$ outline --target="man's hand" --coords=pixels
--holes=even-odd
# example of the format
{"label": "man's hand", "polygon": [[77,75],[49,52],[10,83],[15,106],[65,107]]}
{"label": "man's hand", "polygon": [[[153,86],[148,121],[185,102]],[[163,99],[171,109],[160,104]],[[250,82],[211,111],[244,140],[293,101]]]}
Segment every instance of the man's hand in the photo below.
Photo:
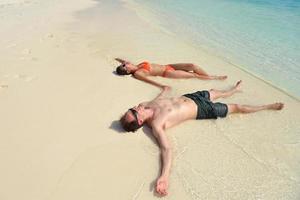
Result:
{"label": "man's hand", "polygon": [[169,86],[162,86],[162,90],[165,92],[167,92],[171,91],[171,87]]}
{"label": "man's hand", "polygon": [[169,183],[167,182],[169,182],[167,178],[162,176],[158,178],[156,182],[156,192],[159,194],[164,196],[168,194],[167,191]]}

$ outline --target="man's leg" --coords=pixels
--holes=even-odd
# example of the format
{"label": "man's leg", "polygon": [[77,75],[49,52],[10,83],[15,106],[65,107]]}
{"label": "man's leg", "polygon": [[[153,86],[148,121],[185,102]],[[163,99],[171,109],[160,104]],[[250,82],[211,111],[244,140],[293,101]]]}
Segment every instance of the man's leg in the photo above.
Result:
{"label": "man's leg", "polygon": [[256,106],[246,105],[232,104],[228,104],[228,114],[235,113],[251,113],[263,110],[281,110],[283,108],[284,104],[282,103],[275,103],[271,104]]}
{"label": "man's leg", "polygon": [[236,84],[235,86],[228,90],[219,90],[213,89],[209,90],[210,96],[210,100],[213,101],[221,97],[226,98],[224,97],[228,97],[239,91],[240,91],[241,87],[241,85],[242,81],[240,79]]}

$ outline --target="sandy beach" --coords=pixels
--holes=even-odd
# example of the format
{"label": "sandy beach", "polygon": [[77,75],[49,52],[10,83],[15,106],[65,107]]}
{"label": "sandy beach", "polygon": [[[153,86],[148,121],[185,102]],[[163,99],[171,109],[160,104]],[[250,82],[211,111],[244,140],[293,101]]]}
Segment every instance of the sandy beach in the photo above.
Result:
{"label": "sandy beach", "polygon": [[159,174],[160,164],[160,151],[149,129],[144,128],[134,133],[124,133],[118,122],[121,115],[129,108],[143,101],[152,99],[159,93],[159,89],[128,76],[124,77],[115,75],[114,71],[118,63],[113,59],[117,57],[124,58],[137,63],[145,60],[156,63],[194,62],[212,74],[225,74],[229,77],[226,81],[182,80],[175,80],[156,77],[151,78],[172,87],[171,96],[177,96],[194,91],[213,88],[228,89],[238,80],[243,80],[242,91],[229,98],[219,100],[226,103],[236,103],[256,105],[283,101],[286,105],[282,111],[267,111],[246,115],[233,115],[223,119],[186,122],[167,131],[167,135],[172,144],[174,154],[170,180],[169,195],[163,198],[175,200],[190,199],[285,199],[296,200],[300,198],[300,102],[295,98],[218,57],[211,55],[187,42],[179,40],[176,36],[159,27],[158,18],[147,22],[140,7],[128,1],[88,0],[71,1],[4,0],[0,1],[0,111],[0,155],[1,159],[0,172],[0,200],[29,200],[106,199],[160,199],[153,190],[154,183]]}

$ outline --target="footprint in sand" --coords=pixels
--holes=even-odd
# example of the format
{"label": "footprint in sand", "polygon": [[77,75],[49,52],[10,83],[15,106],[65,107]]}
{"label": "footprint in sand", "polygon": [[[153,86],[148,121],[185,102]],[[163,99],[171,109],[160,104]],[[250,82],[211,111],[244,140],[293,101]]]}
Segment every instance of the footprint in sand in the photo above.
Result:
{"label": "footprint in sand", "polygon": [[54,36],[54,35],[50,33],[46,35],[46,38],[53,38]]}
{"label": "footprint in sand", "polygon": [[10,43],[9,46],[8,44],[6,48],[13,48],[17,46],[17,44],[15,43]]}
{"label": "footprint in sand", "polygon": [[4,85],[0,85],[1,90],[2,89],[4,89],[8,88],[8,85],[2,84]]}
{"label": "footprint in sand", "polygon": [[50,33],[45,34],[43,37],[42,36],[39,40],[40,43],[44,43],[45,41],[45,40],[54,38],[54,34]]}
{"label": "footprint in sand", "polygon": [[18,79],[24,80],[26,82],[30,82],[36,79],[36,77],[32,76],[25,75],[19,74],[15,74],[13,77],[13,78]]}
{"label": "footprint in sand", "polygon": [[50,39],[54,39],[54,34],[50,33],[47,33],[47,35],[46,33],[42,39],[45,40]]}
{"label": "footprint in sand", "polygon": [[25,49],[23,49],[23,51],[21,53],[22,56],[18,58],[22,60],[27,60],[36,61],[39,59],[36,57],[32,56],[32,50],[27,48]]}
{"label": "footprint in sand", "polygon": [[18,58],[20,59],[23,60],[29,60],[30,58],[29,57],[31,53],[31,49],[25,48],[27,49],[23,49],[21,53],[22,56]]}
{"label": "footprint in sand", "polygon": [[31,49],[26,49],[28,48],[24,49],[23,48],[22,54],[25,55],[30,55],[31,53]]}

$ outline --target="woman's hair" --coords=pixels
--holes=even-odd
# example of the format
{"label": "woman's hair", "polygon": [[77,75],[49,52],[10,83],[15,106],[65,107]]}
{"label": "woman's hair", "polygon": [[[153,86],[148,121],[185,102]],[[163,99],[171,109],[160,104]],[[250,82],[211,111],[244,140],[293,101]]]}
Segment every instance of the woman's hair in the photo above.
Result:
{"label": "woman's hair", "polygon": [[129,75],[130,74],[126,69],[124,66],[125,65],[122,65],[118,66],[116,70],[117,74],[122,75]]}
{"label": "woman's hair", "polygon": [[134,121],[128,122],[125,118],[126,114],[122,116],[120,120],[122,126],[125,131],[130,132],[134,132],[138,129],[143,126],[143,124],[139,125],[137,120],[132,120]]}

